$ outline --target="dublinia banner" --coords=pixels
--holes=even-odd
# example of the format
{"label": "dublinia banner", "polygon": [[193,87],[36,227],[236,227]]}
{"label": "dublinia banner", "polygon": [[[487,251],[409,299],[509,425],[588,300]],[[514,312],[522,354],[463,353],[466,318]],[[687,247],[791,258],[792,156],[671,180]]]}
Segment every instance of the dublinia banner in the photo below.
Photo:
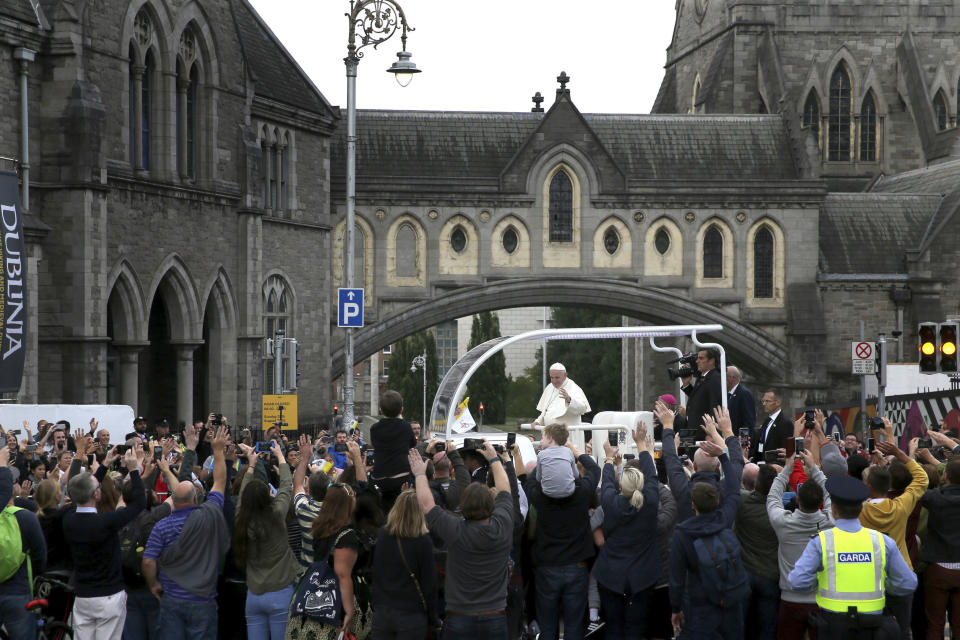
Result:
{"label": "dublinia banner", "polygon": [[18,392],[21,385],[25,359],[27,315],[26,256],[18,191],[19,187],[17,173],[8,171],[0,171],[0,221],[3,237],[0,246],[0,262],[2,269],[0,276],[0,392]]}

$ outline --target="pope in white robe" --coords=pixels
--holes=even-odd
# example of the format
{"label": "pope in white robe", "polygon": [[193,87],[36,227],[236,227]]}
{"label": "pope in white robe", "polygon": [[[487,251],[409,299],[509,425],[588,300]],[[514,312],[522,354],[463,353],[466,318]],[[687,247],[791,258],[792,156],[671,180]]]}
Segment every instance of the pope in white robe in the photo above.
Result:
{"label": "pope in white robe", "polygon": [[560,363],[555,363],[549,368],[550,383],[546,386],[536,407],[540,414],[533,424],[546,426],[555,423],[560,423],[568,426],[581,423],[581,415],[592,410],[581,388],[572,380],[568,378],[564,365]]}

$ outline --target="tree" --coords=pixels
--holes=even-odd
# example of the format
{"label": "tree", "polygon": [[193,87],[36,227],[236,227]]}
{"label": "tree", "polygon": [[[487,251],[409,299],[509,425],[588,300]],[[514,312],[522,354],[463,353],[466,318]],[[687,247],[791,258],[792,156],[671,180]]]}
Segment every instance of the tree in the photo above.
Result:
{"label": "tree", "polygon": [[[467,394],[470,398],[470,410],[474,418],[479,421],[479,406],[481,402],[485,405],[484,418],[485,423],[504,424],[506,420],[507,389],[510,382],[505,373],[505,357],[502,352],[498,352],[483,364],[473,375],[468,383]],[[468,350],[491,339],[501,337],[498,317],[492,312],[487,311],[473,317],[470,340]]]}
{"label": "tree", "polygon": [[525,369],[523,374],[512,380],[508,388],[507,405],[507,416],[519,418],[528,423],[537,417],[536,406],[543,389],[541,378],[542,358],[542,346],[536,349],[534,363]]}
{"label": "tree", "polygon": [[[416,356],[423,354],[426,348],[427,361],[426,374],[427,398],[427,408],[426,421],[430,420],[429,412],[438,388],[438,361],[435,338],[432,332],[425,330],[404,338],[394,344],[390,358],[387,387],[400,393],[404,401],[403,415],[406,420],[419,422],[423,421],[423,371],[419,368],[415,371],[410,370]],[[423,429],[429,429],[428,425],[424,424]]]}
{"label": "tree", "polygon": [[[547,352],[548,365],[557,362],[564,364],[570,376],[583,390],[593,411],[585,416],[585,421],[596,411],[620,411],[622,398],[621,339],[597,339],[593,340],[557,340],[549,342]],[[578,307],[556,307],[551,310],[551,319],[553,328],[604,327],[621,325],[621,317],[616,314]]]}

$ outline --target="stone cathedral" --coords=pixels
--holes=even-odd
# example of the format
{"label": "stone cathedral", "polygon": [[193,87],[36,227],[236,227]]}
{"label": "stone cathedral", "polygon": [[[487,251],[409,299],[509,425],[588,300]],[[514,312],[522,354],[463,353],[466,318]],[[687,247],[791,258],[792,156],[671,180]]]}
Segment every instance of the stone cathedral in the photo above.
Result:
{"label": "stone cathedral", "polygon": [[[754,388],[770,385],[786,391],[785,406],[850,398],[857,385],[849,370],[849,346],[864,319],[868,336],[895,330],[902,310],[905,360],[915,360],[914,323],[959,315],[957,208],[960,204],[959,58],[960,2],[952,0],[676,0],[676,23],[656,104],[637,106],[635,114],[581,113],[576,106],[576,79],[560,74],[555,90],[530,79],[547,97],[516,113],[361,110],[358,115],[356,264],[358,285],[367,289],[367,327],[357,333],[357,358],[367,357],[413,331],[485,309],[566,304],[614,310],[641,324],[721,323],[730,361],[741,365]],[[10,0],[0,4],[0,165],[20,175],[28,246],[30,333],[21,402],[125,403],[150,419],[190,419],[215,409],[240,424],[258,424],[261,394],[273,392],[273,363],[263,341],[279,327],[302,343],[300,422],[327,421],[334,400],[330,386],[344,366],[332,295],[342,283],[345,123],[246,0]],[[625,406],[647,406],[662,376],[662,362],[641,348],[624,350]]]}

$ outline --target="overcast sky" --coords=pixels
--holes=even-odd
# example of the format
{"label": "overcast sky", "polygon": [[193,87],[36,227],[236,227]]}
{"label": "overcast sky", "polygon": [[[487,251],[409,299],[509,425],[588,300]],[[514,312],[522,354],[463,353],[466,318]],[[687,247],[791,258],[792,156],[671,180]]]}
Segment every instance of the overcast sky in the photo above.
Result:
{"label": "overcast sky", "polygon": [[[407,41],[413,60],[422,71],[407,88],[400,88],[387,70],[401,47],[399,33],[376,50],[367,46],[358,71],[358,108],[493,111],[528,111],[532,106],[531,95],[542,92],[546,109],[553,103],[559,71],[567,71],[573,101],[582,112],[649,113],[657,94],[674,24],[675,0],[635,0],[609,4],[593,0],[556,0],[549,2],[530,0],[402,0],[402,8],[414,29]],[[346,54],[349,0],[249,0],[331,104],[346,108],[346,84],[343,58]]]}

